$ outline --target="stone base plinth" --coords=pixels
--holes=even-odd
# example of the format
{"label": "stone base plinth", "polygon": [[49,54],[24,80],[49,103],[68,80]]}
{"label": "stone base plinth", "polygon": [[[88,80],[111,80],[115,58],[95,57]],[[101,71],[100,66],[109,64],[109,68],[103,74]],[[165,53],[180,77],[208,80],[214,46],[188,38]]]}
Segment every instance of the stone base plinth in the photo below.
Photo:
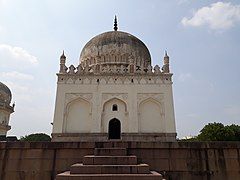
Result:
{"label": "stone base plinth", "polygon": [[[83,162],[81,163],[74,164],[70,167],[70,171],[68,171],[61,173],[56,176],[56,180],[163,180],[162,175],[154,171],[150,171],[149,165],[145,164],[138,164],[137,157],[134,155],[127,155],[127,148],[124,148],[122,144],[118,144],[116,148],[95,148],[93,155],[87,155],[83,157]],[[106,156],[106,152],[110,153]]]}
{"label": "stone base plinth", "polygon": [[[91,141],[96,142],[108,141],[108,134],[106,133],[53,133],[52,136],[52,141],[55,142],[87,142]],[[157,141],[168,142],[172,142],[176,141],[176,133],[122,133],[120,139],[114,139],[114,140],[133,141]]]}

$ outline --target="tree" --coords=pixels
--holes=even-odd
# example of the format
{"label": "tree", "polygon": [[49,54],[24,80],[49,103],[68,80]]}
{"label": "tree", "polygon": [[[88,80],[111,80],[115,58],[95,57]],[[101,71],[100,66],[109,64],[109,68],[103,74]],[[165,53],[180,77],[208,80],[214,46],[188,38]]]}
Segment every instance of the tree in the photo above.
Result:
{"label": "tree", "polygon": [[230,130],[232,133],[229,137],[228,135],[228,140],[231,141],[240,141],[240,126],[238,125],[233,124],[229,126],[225,126],[226,130],[227,128],[229,132]]}
{"label": "tree", "polygon": [[204,141],[236,141],[240,140],[240,126],[236,125],[233,124],[229,126],[225,126],[221,123],[217,123],[215,122],[213,123],[209,123],[209,124],[204,126],[204,128],[199,132],[201,133],[197,136],[197,140]]}
{"label": "tree", "polygon": [[44,133],[34,133],[36,134],[32,134],[24,136],[25,137],[20,137],[20,141],[51,141],[51,137],[48,135]]}

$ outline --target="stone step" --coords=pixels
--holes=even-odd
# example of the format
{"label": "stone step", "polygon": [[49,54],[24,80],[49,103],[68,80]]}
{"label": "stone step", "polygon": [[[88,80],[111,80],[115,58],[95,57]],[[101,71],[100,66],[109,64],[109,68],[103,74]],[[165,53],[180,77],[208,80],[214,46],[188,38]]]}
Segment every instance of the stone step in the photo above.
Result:
{"label": "stone step", "polygon": [[56,180],[162,180],[162,175],[154,171],[151,171],[150,174],[70,174],[70,171],[68,171],[57,175],[56,178]]}
{"label": "stone step", "polygon": [[94,153],[94,155],[99,156],[126,156],[127,154],[127,149],[125,148],[95,148]]}
{"label": "stone step", "polygon": [[71,174],[110,174],[138,174],[136,173],[142,174],[146,174],[150,173],[149,167],[150,166],[146,164],[132,165],[87,165],[79,164],[75,164],[71,166],[70,171]]}
{"label": "stone step", "polygon": [[128,148],[129,144],[128,143],[121,140],[109,140],[109,141],[101,143],[96,143],[96,148]]}
{"label": "stone step", "polygon": [[87,155],[89,156],[84,156],[83,160],[83,164],[86,165],[137,165],[137,157],[132,155],[133,156],[101,156]]}

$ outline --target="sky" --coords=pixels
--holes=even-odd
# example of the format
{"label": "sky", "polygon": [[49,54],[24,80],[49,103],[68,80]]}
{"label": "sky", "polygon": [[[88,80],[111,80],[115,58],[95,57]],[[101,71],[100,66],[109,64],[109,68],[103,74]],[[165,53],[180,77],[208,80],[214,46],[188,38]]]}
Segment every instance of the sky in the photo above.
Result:
{"label": "sky", "polygon": [[202,1],[192,0],[120,0],[27,0],[0,0],[0,81],[6,84],[11,89],[13,98],[12,102],[16,102],[15,111],[11,116],[10,123],[12,128],[7,135],[24,136],[28,134],[40,132],[51,134],[56,92],[56,74],[59,69],[59,57],[64,49],[67,59],[67,65],[78,65],[80,52],[84,45],[93,37],[103,32],[112,30],[114,14],[118,17],[119,30],[130,33],[142,40],[150,51],[153,65],[159,64],[161,66],[163,62],[164,51],[167,50],[170,57],[170,65],[173,76],[173,88],[175,115],[178,137],[195,136],[207,124],[211,122],[220,122],[226,125],[231,124],[240,124],[240,4],[240,0],[224,1],[206,0]]}

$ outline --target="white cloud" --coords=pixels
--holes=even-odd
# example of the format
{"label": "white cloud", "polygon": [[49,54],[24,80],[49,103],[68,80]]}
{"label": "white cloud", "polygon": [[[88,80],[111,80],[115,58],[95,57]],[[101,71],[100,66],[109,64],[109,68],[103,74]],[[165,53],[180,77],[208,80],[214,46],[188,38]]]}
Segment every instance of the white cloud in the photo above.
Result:
{"label": "white cloud", "polygon": [[182,82],[184,82],[193,77],[192,76],[190,73],[182,73],[178,76],[178,80]]}
{"label": "white cloud", "polygon": [[7,0],[0,0],[0,8],[7,3]]}
{"label": "white cloud", "polygon": [[9,66],[17,68],[22,68],[28,66],[33,66],[38,64],[38,62],[37,58],[24,49],[20,47],[14,47],[7,44],[0,44],[0,62],[2,67],[9,67]]}
{"label": "white cloud", "polygon": [[215,3],[214,3],[209,6],[203,7],[199,9],[195,12],[191,18],[184,17],[181,22],[184,26],[192,26],[197,27],[205,25],[209,26],[211,29],[216,30],[224,30],[228,29],[232,27],[238,22],[240,22],[240,5],[234,5],[229,2],[230,3],[219,2]]}
{"label": "white cloud", "polygon": [[32,101],[33,93],[32,81],[34,78],[32,75],[18,72],[16,71],[12,71],[10,72],[1,72],[0,75],[1,82],[2,82],[7,85],[10,89],[12,93],[13,101],[31,102]]}
{"label": "white cloud", "polygon": [[32,75],[18,72],[17,71],[14,71],[10,72],[4,72],[0,73],[0,75],[1,79],[5,79],[10,80],[8,79],[15,80],[33,80],[34,78]]}

